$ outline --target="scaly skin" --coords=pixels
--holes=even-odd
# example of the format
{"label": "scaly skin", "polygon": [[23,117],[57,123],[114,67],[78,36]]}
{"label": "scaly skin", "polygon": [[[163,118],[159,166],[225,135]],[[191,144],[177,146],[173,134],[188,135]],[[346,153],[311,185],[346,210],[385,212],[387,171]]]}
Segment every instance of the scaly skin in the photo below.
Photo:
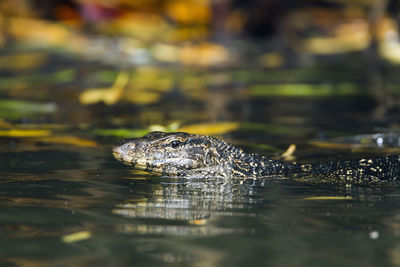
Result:
{"label": "scaly skin", "polygon": [[255,154],[246,153],[241,149],[231,145],[222,140],[207,136],[190,134],[182,132],[171,133],[157,132],[152,132],[141,138],[125,140],[122,144],[113,147],[114,157],[123,163],[131,166],[157,175],[194,178],[201,177],[254,177],[277,176],[291,176],[303,180],[351,184],[374,185],[379,185],[396,183],[400,175],[400,156],[388,156],[369,159],[338,161],[310,164],[292,163],[274,160]]}

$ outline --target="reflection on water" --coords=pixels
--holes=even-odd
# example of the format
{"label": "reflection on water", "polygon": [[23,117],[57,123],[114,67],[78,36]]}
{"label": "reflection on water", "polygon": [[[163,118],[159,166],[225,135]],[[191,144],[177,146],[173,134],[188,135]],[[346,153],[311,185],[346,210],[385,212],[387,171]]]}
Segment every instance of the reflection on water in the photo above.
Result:
{"label": "reflection on water", "polygon": [[[123,226],[123,231],[132,232],[137,232],[150,234],[155,233],[171,235],[212,235],[228,233],[243,233],[247,232],[251,233],[255,229],[247,228],[242,228],[234,223],[228,223],[225,227],[221,227],[218,223],[218,218],[233,217],[232,220],[239,220],[244,217],[254,217],[255,213],[243,212],[241,210],[247,210],[259,201],[260,196],[254,191],[254,186],[264,184],[264,180],[244,179],[238,179],[228,180],[220,178],[178,179],[169,178],[161,182],[156,186],[152,187],[152,198],[130,200],[118,205],[113,211],[113,213],[132,218],[142,218],[151,219],[158,224],[136,225]],[[179,221],[179,225],[165,225],[165,220]]]}
{"label": "reflection on water", "polygon": [[[0,244],[0,263],[12,265],[68,266],[73,265],[89,266],[94,265],[114,265],[181,264],[198,266],[251,265],[278,265],[319,266],[323,263],[328,266],[353,265],[397,264],[400,260],[398,243],[400,226],[399,219],[399,194],[394,190],[321,184],[301,183],[286,179],[265,178],[261,179],[187,179],[155,177],[130,171],[113,160],[108,149],[77,149],[66,154],[63,150],[38,150],[34,153],[37,164],[28,165],[32,172],[27,174],[27,167],[19,169],[2,166],[0,173],[0,233],[2,237]],[[0,155],[5,163],[15,158],[17,165],[22,165],[32,159],[18,156],[20,152],[8,152]],[[81,231],[89,234],[81,240],[66,242],[64,237]],[[70,163],[65,166],[42,164],[61,157]],[[326,258],[331,258],[331,262],[326,263]]]}

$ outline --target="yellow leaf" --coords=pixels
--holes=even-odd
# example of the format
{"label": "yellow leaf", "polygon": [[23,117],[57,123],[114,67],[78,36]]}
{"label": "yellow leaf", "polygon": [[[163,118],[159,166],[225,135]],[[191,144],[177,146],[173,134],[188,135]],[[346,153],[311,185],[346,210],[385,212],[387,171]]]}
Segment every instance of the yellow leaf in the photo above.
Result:
{"label": "yellow leaf", "polygon": [[379,52],[381,56],[392,63],[397,64],[399,64],[400,62],[400,43],[398,42],[382,42],[379,46]]}
{"label": "yellow leaf", "polygon": [[89,231],[79,231],[81,232],[77,232],[70,234],[62,236],[62,241],[65,243],[71,243],[88,239],[91,237],[91,232]]}
{"label": "yellow leaf", "polygon": [[[150,178],[146,177],[128,177],[130,178],[126,178],[130,180],[134,180],[137,181],[135,180],[140,181],[147,180]],[[147,173],[143,175],[148,175],[148,173]]]}
{"label": "yellow leaf", "polygon": [[155,59],[160,61],[169,62],[176,62],[178,58],[179,48],[175,46],[171,45],[163,44],[155,44],[152,50],[152,54]]}
{"label": "yellow leaf", "polygon": [[169,16],[179,23],[192,24],[201,23],[205,23],[209,22],[211,15],[211,11],[209,5],[210,5],[209,1],[183,0],[177,0],[173,1],[168,1],[166,7],[166,11]]}
{"label": "yellow leaf", "polygon": [[305,200],[352,200],[352,197],[350,196],[318,196],[316,197],[307,197],[303,199]]}
{"label": "yellow leaf", "polygon": [[147,12],[126,12],[125,14],[114,20],[112,24],[114,32],[116,28],[117,30],[125,35],[133,37],[146,42],[154,42],[155,38],[156,40],[162,39],[163,35],[168,34],[172,29],[160,15],[156,14],[151,14]]}
{"label": "yellow leaf", "polygon": [[285,152],[281,155],[284,159],[289,160],[293,159],[294,157],[293,155],[296,149],[296,145],[295,144],[291,144]]}
{"label": "yellow leaf", "polygon": [[85,105],[94,104],[99,102],[103,102],[108,105],[113,105],[121,98],[123,91],[129,80],[129,75],[125,72],[121,72],[116,79],[113,85],[109,89],[104,88],[100,88],[90,89],[81,93],[79,99],[80,102]]}
{"label": "yellow leaf", "polygon": [[87,105],[94,104],[99,102],[103,102],[108,105],[110,105],[114,104],[120,99],[121,95],[118,91],[114,91],[105,89],[91,89],[81,93],[79,100],[82,104]]}
{"label": "yellow leaf", "polygon": [[190,219],[189,222],[189,224],[198,225],[206,225],[207,223],[207,219]]}
{"label": "yellow leaf", "polygon": [[363,20],[355,20],[349,23],[343,23],[337,27],[336,31],[334,36],[330,37],[315,37],[309,38],[304,41],[304,44],[307,50],[313,53],[318,54],[325,54],[325,55],[358,51],[365,49],[370,43],[371,38],[370,34],[368,30],[368,24]]}
{"label": "yellow leaf", "polygon": [[239,128],[240,124],[236,122],[220,122],[218,123],[196,124],[184,126],[179,128],[178,131],[180,131],[197,134],[210,135],[214,135],[223,134],[228,132],[233,131]]}
{"label": "yellow leaf", "polygon": [[336,149],[350,149],[357,146],[361,146],[358,144],[338,143],[333,142],[315,141],[310,141],[309,143],[312,145],[323,148]]}
{"label": "yellow leaf", "polygon": [[15,38],[19,40],[28,40],[34,42],[57,45],[68,45],[72,44],[76,45],[78,41],[68,29],[61,24],[59,24],[43,20],[34,19],[19,17],[13,17],[9,19],[8,28],[8,32]]}
{"label": "yellow leaf", "polygon": [[28,137],[36,137],[49,136],[51,133],[51,131],[47,130],[27,130],[14,129],[10,130],[0,130],[0,137],[15,137],[19,138]]}
{"label": "yellow leaf", "polygon": [[379,40],[379,52],[381,56],[392,63],[396,64],[400,64],[400,50],[399,35],[397,23],[394,18],[384,17],[379,20],[377,27],[376,33]]}
{"label": "yellow leaf", "polygon": [[83,147],[94,147],[98,146],[97,142],[90,140],[78,137],[72,136],[50,136],[48,137],[38,138],[34,140],[47,143],[65,144]]}
{"label": "yellow leaf", "polygon": [[232,58],[229,52],[225,47],[218,45],[210,43],[201,43],[203,44],[192,46],[194,45],[187,45],[181,48],[179,52],[179,58],[182,63],[187,65],[210,66],[225,64],[229,62]]}

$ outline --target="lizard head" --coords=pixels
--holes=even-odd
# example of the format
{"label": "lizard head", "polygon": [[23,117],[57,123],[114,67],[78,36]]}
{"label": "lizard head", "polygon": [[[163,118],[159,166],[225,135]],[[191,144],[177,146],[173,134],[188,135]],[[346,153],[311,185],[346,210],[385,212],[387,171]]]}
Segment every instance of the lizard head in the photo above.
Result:
{"label": "lizard head", "polygon": [[229,157],[226,156],[226,148],[231,147],[225,142],[216,138],[200,135],[190,134],[182,132],[167,133],[161,132],[152,132],[140,138],[125,140],[120,144],[113,147],[113,154],[116,159],[127,165],[129,165],[136,169],[143,170],[157,175],[183,177],[225,176],[229,175]]}

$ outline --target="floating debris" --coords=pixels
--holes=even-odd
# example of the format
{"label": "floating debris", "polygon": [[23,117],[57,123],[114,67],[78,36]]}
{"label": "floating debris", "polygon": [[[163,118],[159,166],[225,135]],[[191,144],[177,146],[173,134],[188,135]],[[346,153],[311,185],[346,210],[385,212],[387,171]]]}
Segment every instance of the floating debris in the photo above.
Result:
{"label": "floating debris", "polygon": [[79,231],[81,232],[77,232],[70,234],[62,236],[62,242],[67,243],[72,243],[80,241],[90,239],[92,235],[90,231]]}

